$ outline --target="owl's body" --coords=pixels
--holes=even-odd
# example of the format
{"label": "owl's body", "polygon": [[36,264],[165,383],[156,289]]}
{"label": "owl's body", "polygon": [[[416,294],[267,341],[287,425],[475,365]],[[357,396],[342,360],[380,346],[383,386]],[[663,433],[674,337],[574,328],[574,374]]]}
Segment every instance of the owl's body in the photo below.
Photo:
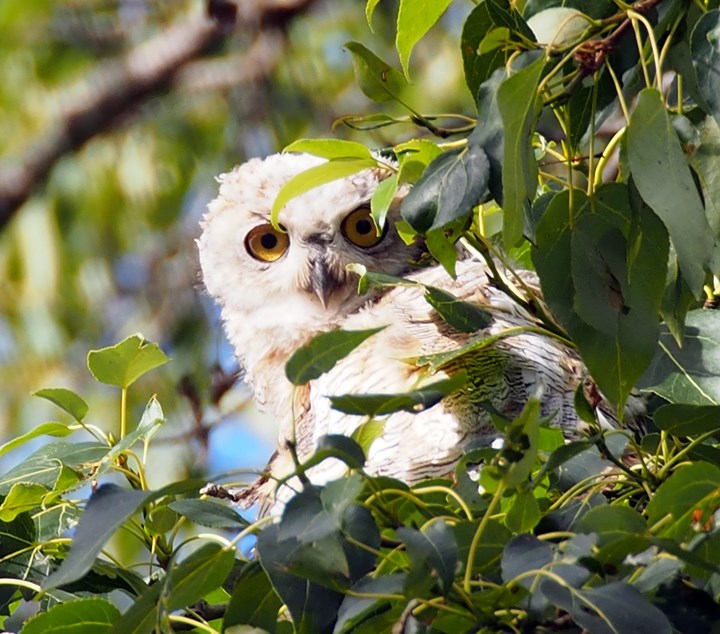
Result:
{"label": "owl's body", "polygon": [[[574,394],[587,372],[574,350],[552,336],[530,331],[536,320],[494,284],[485,263],[473,258],[458,261],[456,280],[438,266],[417,268],[423,245],[405,246],[394,229],[399,199],[391,209],[388,226],[381,237],[367,231],[369,201],[375,187],[388,173],[378,168],[322,186],[291,200],[279,215],[286,234],[278,235],[269,224],[269,212],[280,187],[291,177],[322,161],[305,155],[275,155],[263,160],[252,160],[221,178],[220,196],[210,204],[199,243],[205,286],[220,305],[224,324],[259,406],[280,422],[278,453],[269,466],[269,473],[247,496],[270,505],[274,499],[287,500],[297,482],[292,481],[275,492],[276,482],[294,471],[286,445],[292,440],[302,461],[311,454],[319,438],[326,434],[351,434],[366,419],[333,410],[327,396],[357,393],[404,393],[463,369],[469,377],[464,388],[432,407],[417,413],[399,411],[386,417],[383,433],[370,447],[366,468],[371,473],[392,476],[411,483],[427,477],[448,476],[468,444],[489,444],[497,434],[487,412],[488,406],[510,419],[519,414],[530,396],[541,395],[541,414],[572,437],[579,423],[574,404]],[[295,390],[286,377],[284,367],[291,354],[318,333],[336,329],[357,330],[387,326],[369,338],[326,374]],[[424,297],[425,286],[434,286],[487,310],[494,316],[486,328],[474,333],[458,332],[442,320]],[[435,374],[408,361],[419,356],[454,350],[473,341],[508,332],[515,333],[467,355]],[[345,268],[350,263],[362,263],[368,270],[403,277],[418,284],[389,287],[363,295],[357,294],[357,277]],[[319,484],[342,475],[345,466],[331,459],[309,471],[310,479]],[[537,291],[535,275],[525,271],[507,280]],[[606,422],[614,423],[609,407],[604,407]]]}

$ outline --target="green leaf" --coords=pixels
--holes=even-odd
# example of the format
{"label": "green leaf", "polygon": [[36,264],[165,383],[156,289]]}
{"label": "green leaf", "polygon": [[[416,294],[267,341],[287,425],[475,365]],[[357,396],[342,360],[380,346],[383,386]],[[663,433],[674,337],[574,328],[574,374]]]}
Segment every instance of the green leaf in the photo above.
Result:
{"label": "green leaf", "polygon": [[125,612],[113,625],[107,634],[150,634],[155,631],[155,627],[157,623],[158,601],[164,588],[164,583],[155,583],[145,590]]}
{"label": "green leaf", "polygon": [[[636,510],[627,507],[611,505],[604,505],[593,508],[584,515],[575,526],[576,532],[591,533],[596,533],[599,538],[598,545],[602,547],[619,540],[625,540],[629,538],[639,543],[639,547],[635,548],[634,552],[646,548],[648,544],[642,538],[647,529],[645,520]],[[623,559],[631,550],[622,555]]]}
{"label": "green leaf", "polygon": [[633,632],[633,634],[669,634],[674,630],[666,616],[636,589],[626,583],[614,582],[586,590],[580,590],[559,584],[553,580],[545,579],[540,586],[541,592],[556,606],[568,612],[577,624],[590,634],[597,634]]}
{"label": "green leaf", "polygon": [[229,574],[235,562],[235,555],[233,550],[224,547],[217,543],[211,542],[203,545],[193,552],[178,565],[171,568],[166,579],[166,590],[168,598],[168,609],[173,610],[191,606],[213,590],[221,586]]}
{"label": "green leaf", "polygon": [[498,88],[497,97],[498,106],[503,120],[505,134],[502,173],[504,197],[504,217],[503,238],[506,249],[515,246],[521,239],[526,215],[528,214],[530,203],[535,197],[538,183],[538,168],[532,146],[532,139],[535,123],[540,113],[540,101],[537,94],[538,85],[546,64],[545,56],[541,55],[524,68],[508,77]]}
{"label": "green leaf", "polygon": [[370,202],[371,213],[376,226],[380,230],[385,224],[387,215],[398,188],[398,174],[393,174],[392,176],[380,182],[373,193]]}
{"label": "green leaf", "polygon": [[446,397],[462,387],[467,382],[467,376],[463,373],[459,373],[449,379],[443,379],[409,392],[397,394],[349,394],[329,397],[333,408],[344,413],[354,415],[363,415],[371,417],[387,415],[399,411],[406,411],[412,413],[417,413],[429,409]]}
{"label": "green leaf", "polygon": [[438,313],[443,320],[459,332],[474,333],[487,327],[492,321],[493,317],[489,312],[477,306],[458,299],[451,294],[431,286],[426,286],[425,299]]}
{"label": "green leaf", "polygon": [[305,153],[331,160],[338,159],[364,159],[373,160],[371,152],[366,146],[359,143],[350,141],[333,139],[299,139],[284,148],[283,152]]}
{"label": "green leaf", "polygon": [[458,220],[464,220],[469,217],[473,208],[487,198],[490,166],[484,151],[479,146],[469,146],[461,149],[451,150],[440,155],[431,162],[420,179],[410,191],[401,204],[401,216],[419,233],[425,233],[433,229],[440,229]]}
{"label": "green leaf", "polygon": [[352,594],[345,597],[338,611],[338,615],[333,634],[347,634],[357,631],[355,627],[364,622],[368,616],[380,611],[391,602],[389,596],[402,594],[407,580],[407,574],[398,572],[376,577],[365,577],[352,586]]}
{"label": "green leaf", "polygon": [[46,487],[39,484],[25,483],[16,483],[12,487],[0,505],[0,521],[5,522],[10,522],[14,520],[16,516],[23,512],[28,511],[40,506],[43,500],[49,491]]}
{"label": "green leaf", "polygon": [[690,51],[697,78],[697,88],[710,111],[716,122],[720,123],[720,74],[718,70],[720,66],[720,51],[718,47],[718,28],[720,24],[720,11],[716,9],[707,12],[695,23],[690,39]]}
{"label": "green leaf", "polygon": [[692,514],[695,509],[717,509],[717,492],[720,487],[720,468],[704,462],[697,462],[678,467],[668,479],[660,485],[647,505],[648,524],[652,526],[668,515],[672,516],[672,522],[665,521],[656,534],[663,537],[672,537],[679,541],[684,541],[694,534],[692,523]]}
{"label": "green leaf", "polygon": [[400,0],[397,22],[396,48],[398,52],[405,76],[409,78],[409,61],[412,50],[419,41],[439,19],[448,7],[451,0],[437,0],[428,3],[424,0]]}
{"label": "green leaf", "polygon": [[537,500],[531,490],[521,492],[516,495],[511,507],[508,510],[505,517],[505,525],[514,533],[525,533],[530,531],[537,525],[541,518],[540,508]]}
{"label": "green leaf", "polygon": [[440,583],[441,591],[445,594],[451,589],[458,560],[458,552],[454,534],[447,524],[439,518],[426,524],[420,531],[407,527],[402,527],[397,530],[397,535],[404,542],[411,564],[411,570],[408,581],[411,586],[414,582],[413,578],[421,582],[429,579],[432,584],[435,577]]}
{"label": "green leaf", "polygon": [[335,330],[317,335],[309,342],[295,351],[286,364],[285,371],[287,379],[295,385],[303,385],[317,378],[334,367],[337,362],[345,357],[371,336],[382,330],[384,327],[355,331]]}
{"label": "green leaf", "polygon": [[81,423],[87,413],[89,408],[86,402],[78,395],[73,391],[63,388],[47,388],[35,391],[33,395],[50,401],[72,416],[77,421]]}
{"label": "green leaf", "polygon": [[540,420],[540,400],[536,397],[531,397],[518,417],[510,423],[505,434],[505,444],[499,454],[501,459],[505,461],[505,466],[501,466],[502,478],[508,488],[515,488],[524,484],[529,476],[536,459],[538,450],[538,440]]}
{"label": "green leaf", "polygon": [[351,53],[354,72],[356,79],[361,90],[367,97],[376,102],[397,101],[401,104],[400,96],[406,89],[408,85],[404,76],[379,58],[362,44],[355,42],[347,42],[344,47]]}
{"label": "green leaf", "polygon": [[545,210],[536,231],[536,244],[532,252],[533,261],[539,274],[546,300],[579,349],[584,361],[605,396],[620,407],[652,359],[659,331],[657,315],[663,289],[664,264],[667,257],[667,238],[661,226],[643,206],[633,208],[630,190],[623,184],[611,184],[599,188],[594,199],[587,199],[581,191],[574,192],[571,209],[569,192],[562,192],[554,197]]}
{"label": "green leaf", "polygon": [[363,467],[365,462],[365,456],[360,446],[352,439],[346,436],[339,434],[327,434],[322,436],[318,439],[316,449],[307,461],[303,463],[304,468],[308,469],[328,458],[335,458],[341,460],[351,468],[355,469],[359,469]]}
{"label": "green leaf", "polygon": [[364,455],[368,455],[374,441],[383,434],[385,426],[385,420],[368,420],[357,427],[352,433],[351,438],[360,446],[363,451]]}
{"label": "green leaf", "polygon": [[42,588],[47,589],[57,587],[79,579],[92,567],[96,557],[112,534],[144,504],[151,494],[147,492],[125,489],[113,484],[103,484],[92,494],[75,532],[71,549],[59,568],[43,581]]}
{"label": "green leaf", "polygon": [[119,610],[107,600],[102,598],[93,597],[73,600],[55,605],[45,612],[41,612],[26,622],[22,629],[23,634],[46,634],[50,632],[61,634],[107,634],[109,628],[120,616]]}
{"label": "green leaf", "polygon": [[149,371],[165,364],[169,359],[156,344],[145,341],[140,335],[134,335],[113,346],[89,352],[87,359],[88,368],[97,381],[107,384],[125,388],[133,384],[136,380]]}
{"label": "green leaf", "polygon": [[234,529],[240,526],[247,526],[248,522],[232,508],[216,499],[181,499],[169,503],[169,508],[181,515],[190,519],[193,523],[208,527]]}
{"label": "green leaf", "polygon": [[0,477],[0,495],[5,495],[14,484],[29,482],[42,485],[57,492],[67,490],[77,485],[79,472],[87,469],[107,454],[109,448],[106,444],[94,442],[68,443],[59,441],[44,446],[6,473]]}
{"label": "green leaf", "polygon": [[278,617],[278,612],[283,603],[273,589],[270,580],[257,561],[252,561],[245,565],[235,582],[230,600],[223,618],[223,632],[234,625],[245,625],[262,628],[274,633]]}
{"label": "green leaf", "polygon": [[376,167],[378,163],[373,159],[361,158],[363,159],[352,158],[348,159],[336,159],[310,168],[291,178],[281,187],[273,204],[270,218],[273,225],[278,226],[279,216],[284,206],[291,200],[313,189],[329,182],[349,176],[366,169]]}
{"label": "green leaf", "polygon": [[58,422],[47,422],[39,425],[30,431],[7,442],[0,446],[0,457],[31,440],[42,435],[49,435],[59,437],[67,436],[74,431],[66,424]]}
{"label": "green leaf", "polygon": [[658,428],[679,437],[698,435],[720,430],[720,406],[710,405],[666,404],[657,409],[653,415],[653,420]]}
{"label": "green leaf", "polygon": [[637,106],[631,117],[627,135],[628,160],[634,183],[643,199],[665,224],[678,256],[679,266],[694,295],[699,297],[705,278],[705,271],[713,268],[715,244],[705,213],[703,204],[675,130],[672,126],[661,95],[654,89],[645,89],[640,94]]}
{"label": "green leaf", "polygon": [[672,334],[663,326],[660,336],[659,347],[650,365],[640,381],[639,386],[664,398],[670,402],[697,405],[720,405],[720,311],[696,310],[688,313],[682,347],[678,346]]}

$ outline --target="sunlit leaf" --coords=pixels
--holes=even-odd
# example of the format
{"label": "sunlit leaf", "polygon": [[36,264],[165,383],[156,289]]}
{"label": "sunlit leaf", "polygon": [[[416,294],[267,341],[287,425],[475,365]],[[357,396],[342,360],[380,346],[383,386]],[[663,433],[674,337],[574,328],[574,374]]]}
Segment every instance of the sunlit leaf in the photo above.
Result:
{"label": "sunlit leaf", "polygon": [[55,605],[45,612],[40,612],[26,623],[23,627],[23,634],[45,634],[49,632],[58,632],[64,634],[105,634],[110,626],[120,617],[120,612],[116,606],[106,599],[95,597],[77,599]]}
{"label": "sunlit leaf", "polygon": [[279,216],[284,206],[291,200],[315,188],[330,182],[352,175],[365,169],[376,167],[377,163],[374,159],[364,158],[353,158],[349,159],[336,159],[310,168],[291,178],[281,187],[271,209],[271,222],[277,226],[279,222]]}
{"label": "sunlit leaf", "polygon": [[405,76],[409,78],[409,61],[413,48],[439,19],[450,4],[451,0],[436,0],[430,3],[420,0],[400,0],[397,25],[396,47],[398,51]]}
{"label": "sunlit leaf", "polygon": [[157,344],[148,342],[139,335],[134,335],[113,346],[88,352],[87,362],[89,370],[98,381],[123,388],[127,388],[143,375],[149,371],[165,364],[169,359],[160,349]]}
{"label": "sunlit leaf", "polygon": [[76,420],[81,423],[89,409],[87,403],[78,395],[73,391],[63,388],[45,388],[34,392],[33,395],[46,399],[50,401],[72,416]]}
{"label": "sunlit leaf", "polygon": [[369,149],[364,145],[350,141],[334,139],[298,139],[284,148],[284,152],[306,153],[330,160],[337,159],[367,159],[372,160],[372,155]]}
{"label": "sunlit leaf", "polygon": [[401,73],[384,62],[363,45],[357,42],[347,42],[344,47],[352,54],[352,61],[356,79],[360,88],[367,97],[376,102],[400,101],[400,97],[407,87],[407,81]]}
{"label": "sunlit leaf", "polygon": [[7,442],[0,446],[0,457],[16,448],[21,446],[33,439],[43,435],[48,435],[58,437],[62,437],[70,434],[74,431],[66,424],[58,422],[47,422],[39,425],[30,431]]}

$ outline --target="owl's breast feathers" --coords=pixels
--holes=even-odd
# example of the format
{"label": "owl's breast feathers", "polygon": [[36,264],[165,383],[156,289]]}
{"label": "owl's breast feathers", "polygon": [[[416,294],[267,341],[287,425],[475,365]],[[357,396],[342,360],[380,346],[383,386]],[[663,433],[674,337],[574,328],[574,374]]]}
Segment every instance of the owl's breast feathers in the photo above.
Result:
{"label": "owl's breast feathers", "polygon": [[[383,434],[371,445],[366,466],[369,473],[388,475],[412,483],[423,478],[448,476],[469,442],[490,442],[497,433],[488,415],[489,408],[510,419],[518,415],[530,396],[538,395],[542,398],[541,413],[569,437],[577,435],[579,422],[573,401],[577,387],[587,379],[585,368],[575,351],[557,338],[537,332],[535,319],[489,282],[486,266],[475,259],[459,262],[455,281],[437,266],[407,277],[420,285],[394,287],[376,301],[369,302],[340,321],[337,327],[354,330],[386,326],[345,357],[330,371],[294,393],[294,403],[274,412],[283,422],[278,455],[269,466],[270,480],[264,481],[253,497],[263,499],[273,488],[273,479],[282,478],[294,471],[285,449],[287,440],[293,441],[301,461],[311,454],[319,438],[326,434],[350,435],[366,419],[333,410],[328,396],[374,393],[388,394],[403,393],[463,370],[468,378],[464,387],[435,406],[419,413],[395,412],[386,418]],[[487,327],[475,333],[461,333],[447,324],[424,298],[424,286],[434,286],[487,310],[493,316]],[[434,374],[410,361],[420,356],[452,351],[493,336],[493,345],[474,347]],[[327,460],[307,472],[311,480],[318,485],[341,476],[346,468],[340,461]],[[596,403],[608,425],[617,425],[610,406],[602,398]],[[300,483],[292,481],[277,491],[277,500],[286,502]],[[538,293],[537,280],[532,273],[522,272],[522,283]]]}

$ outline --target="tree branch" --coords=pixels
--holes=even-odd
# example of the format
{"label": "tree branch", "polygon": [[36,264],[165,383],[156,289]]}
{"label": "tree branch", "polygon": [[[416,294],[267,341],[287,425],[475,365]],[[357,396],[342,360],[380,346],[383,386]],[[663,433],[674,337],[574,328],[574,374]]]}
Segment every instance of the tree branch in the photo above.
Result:
{"label": "tree branch", "polygon": [[[153,38],[137,46],[120,58],[100,64],[77,88],[60,97],[66,104],[62,114],[50,129],[32,143],[23,155],[0,165],[0,231],[6,226],[14,214],[31,195],[37,186],[45,181],[54,165],[61,157],[78,149],[93,137],[107,131],[123,115],[149,99],[168,90],[177,81],[183,87],[196,87],[204,82],[197,72],[211,68],[190,64],[213,45],[225,38],[237,24],[254,26],[258,32],[255,44],[247,53],[245,62],[253,66],[260,59],[268,58],[257,69],[248,68],[218,77],[205,77],[211,88],[226,85],[228,81],[249,81],[269,74],[280,56],[268,52],[268,44],[280,47],[279,36],[289,21],[311,4],[312,0],[268,0],[261,2],[235,4],[229,0],[208,0],[208,17],[172,26]],[[248,7],[252,8],[252,16],[248,15]]]}

